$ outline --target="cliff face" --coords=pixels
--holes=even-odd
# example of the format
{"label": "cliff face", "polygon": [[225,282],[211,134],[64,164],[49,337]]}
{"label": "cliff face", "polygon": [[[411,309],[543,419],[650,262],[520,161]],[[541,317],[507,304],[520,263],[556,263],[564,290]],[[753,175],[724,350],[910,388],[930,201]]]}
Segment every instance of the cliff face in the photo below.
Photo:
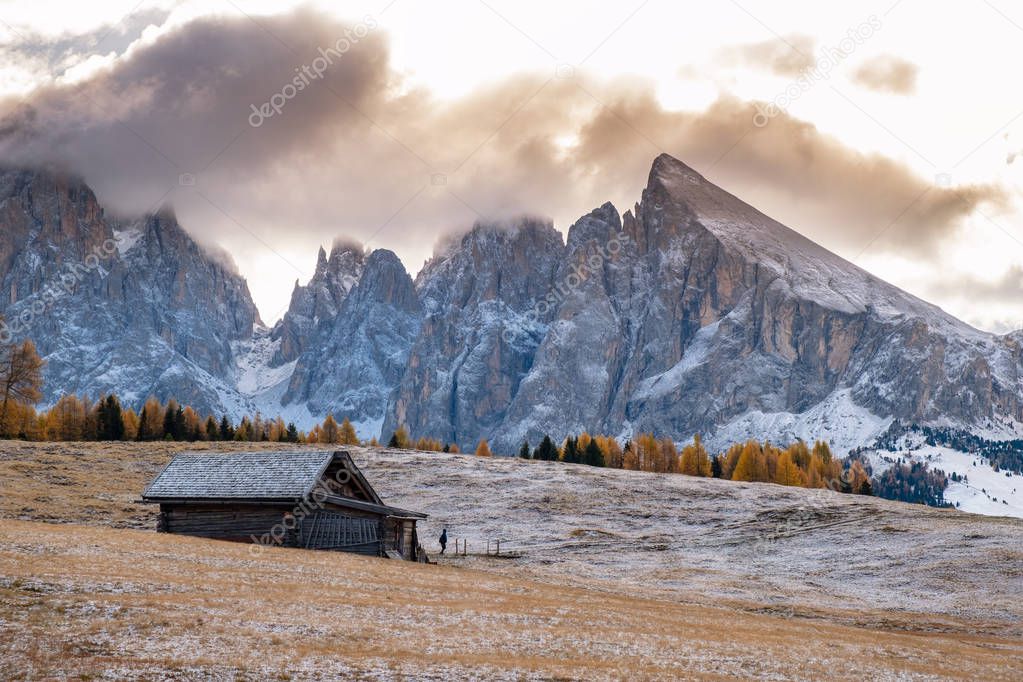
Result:
{"label": "cliff face", "polygon": [[410,277],[396,256],[388,250],[376,250],[367,258],[360,278],[345,298],[336,316],[325,320],[314,329],[305,345],[306,349],[298,359],[282,401],[284,405],[301,404],[313,415],[332,414],[349,417],[362,437],[368,438],[379,435],[390,393],[398,384],[408,365],[409,351],[418,335],[421,322],[421,306]]}
{"label": "cliff face", "polygon": [[874,277],[757,211],[669,156],[655,160],[640,202],[623,215],[606,203],[570,226],[566,243],[547,221],[525,218],[502,224],[478,224],[466,234],[442,245],[414,282],[393,253],[341,243],[320,253],[314,277],[293,291],[291,309],[272,331],[262,326],[243,278],[197,245],[167,212],[124,223],[108,220],[89,189],[76,178],[23,171],[0,172],[0,311],[8,321],[0,334],[33,337],[47,361],[47,401],[67,392],[117,392],[131,402],[173,396],[210,412],[282,414],[307,429],[330,412],[355,422],[362,437],[388,436],[398,426],[468,448],[487,437],[499,453],[515,452],[521,442],[587,431],[627,436],[646,430],[684,440],[699,432],[712,448],[740,439],[829,438],[839,450],[869,443],[895,419],[1020,437],[1023,418],[1023,336],[986,334]]}
{"label": "cliff face", "polygon": [[561,237],[549,223],[524,218],[516,223],[499,225],[477,224],[466,236],[447,246],[427,264],[417,278],[416,288],[423,306],[423,324],[409,355],[408,366],[392,400],[383,429],[385,435],[402,423],[414,434],[429,435],[470,448],[481,435],[489,435],[505,423],[507,411],[533,361],[536,348],[545,331],[545,314],[535,314],[536,302],[549,294],[564,251]]}
{"label": "cliff face", "polygon": [[747,437],[778,439],[827,437],[841,450],[872,441],[894,419],[926,423],[951,423],[1012,433],[1021,417],[1020,343],[977,331],[938,309],[879,280],[750,207],[670,156],[657,158],[640,202],[623,217],[608,203],[573,224],[563,251],[553,240],[497,240],[479,228],[430,262],[418,279],[426,317],[411,354],[409,368],[391,403],[384,434],[403,422],[413,431],[470,446],[485,436],[502,452],[514,452],[523,439],[535,443],[547,433],[557,438],[583,430],[628,435],[647,430],[685,440],[700,432],[714,448]]}
{"label": "cliff face", "polygon": [[306,348],[307,343],[320,321],[328,323],[336,318],[345,299],[359,281],[366,263],[366,256],[361,246],[346,242],[338,242],[332,248],[329,258],[322,247],[319,251],[315,273],[306,286],[295,284],[288,311],[272,331],[271,338],[280,341],[273,360],[275,366],[296,360]]}
{"label": "cliff face", "polygon": [[77,178],[30,171],[10,171],[0,174],[0,282],[5,293],[0,304],[11,338],[32,337],[46,361],[44,393],[47,403],[70,391],[93,396],[114,390],[132,403],[152,394],[164,398],[172,395],[210,412],[244,410],[244,403],[233,388],[234,344],[248,338],[260,320],[244,280],[197,245],[167,212],[126,223],[106,219],[92,192]]}

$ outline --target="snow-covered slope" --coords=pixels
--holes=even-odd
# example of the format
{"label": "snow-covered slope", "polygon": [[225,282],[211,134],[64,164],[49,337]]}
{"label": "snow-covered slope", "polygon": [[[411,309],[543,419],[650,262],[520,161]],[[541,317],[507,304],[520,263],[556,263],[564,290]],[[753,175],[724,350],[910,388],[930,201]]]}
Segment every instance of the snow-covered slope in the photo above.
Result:
{"label": "snow-covered slope", "polygon": [[919,431],[909,430],[890,443],[888,438],[884,439],[885,447],[871,448],[862,451],[862,455],[870,464],[875,475],[885,471],[898,461],[906,465],[921,463],[932,469],[944,472],[949,479],[944,495],[945,501],[964,511],[977,514],[1023,518],[1023,474],[1007,469],[996,470],[989,459],[981,454],[961,451],[950,447],[928,443],[926,437]]}

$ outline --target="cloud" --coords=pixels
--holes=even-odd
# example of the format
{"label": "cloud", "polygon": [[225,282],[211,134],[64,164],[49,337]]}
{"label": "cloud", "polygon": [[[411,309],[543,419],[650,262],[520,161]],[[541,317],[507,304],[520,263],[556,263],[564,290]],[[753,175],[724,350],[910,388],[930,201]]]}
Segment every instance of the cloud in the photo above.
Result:
{"label": "cloud", "polygon": [[980,277],[973,273],[958,271],[953,277],[946,272],[937,273],[922,284],[930,298],[951,310],[959,311],[964,320],[981,328],[1003,333],[1023,329],[1023,313],[1019,309],[1019,303],[1023,294],[1023,266],[1015,264],[997,273],[990,273],[991,278]]}
{"label": "cloud", "polygon": [[[115,214],[136,214],[171,202],[183,226],[202,241],[224,245],[234,256],[268,318],[286,303],[294,278],[308,275],[319,246],[341,236],[395,250],[413,272],[429,255],[440,236],[470,226],[474,221],[525,213],[550,215],[560,229],[609,199],[622,210],[638,200],[653,158],[664,151],[676,156],[734,194],[826,246],[853,255],[864,248],[929,253],[982,203],[1001,204],[1005,195],[992,185],[940,189],[894,160],[857,151],[783,111],[763,127],[753,126],[754,104],[724,95],[704,111],[673,111],[661,106],[650,83],[634,79],[604,82],[579,72],[573,79],[528,73],[501,80],[461,98],[441,100],[402,81],[390,66],[386,37],[365,20],[361,37],[300,91],[286,89],[308,66],[358,28],[307,9],[262,19],[210,17],[197,19],[130,48],[125,55],[81,82],[45,85],[23,103],[0,103],[0,156],[10,163],[63,165],[83,175]],[[272,114],[251,125],[252,112],[272,103]],[[774,69],[796,68],[772,61]]]}
{"label": "cloud", "polygon": [[728,47],[721,50],[718,55],[721,62],[730,66],[741,65],[764,69],[780,76],[789,77],[796,77],[817,63],[814,55],[816,48],[815,40],[809,36],[797,34],[786,37]]}
{"label": "cloud", "polygon": [[982,300],[990,304],[1003,304],[1007,306],[1016,306],[1023,295],[1023,266],[1013,265],[994,279],[984,279],[969,274],[959,276],[953,282],[947,279],[938,279],[929,287],[935,294],[944,298],[958,298],[975,301]]}
{"label": "cloud", "polygon": [[5,63],[6,77],[18,76],[30,79],[36,83],[71,75],[88,61],[98,59],[103,55],[123,53],[131,43],[137,40],[148,27],[161,25],[170,16],[170,11],[157,8],[142,8],[115,22],[101,25],[81,33],[66,32],[54,35],[42,34],[28,27],[8,31],[7,39],[0,42],[0,62]]}
{"label": "cloud", "polygon": [[908,95],[915,92],[919,67],[911,62],[892,55],[879,55],[861,64],[854,72],[852,77],[854,82],[861,86],[871,90],[901,95]]}

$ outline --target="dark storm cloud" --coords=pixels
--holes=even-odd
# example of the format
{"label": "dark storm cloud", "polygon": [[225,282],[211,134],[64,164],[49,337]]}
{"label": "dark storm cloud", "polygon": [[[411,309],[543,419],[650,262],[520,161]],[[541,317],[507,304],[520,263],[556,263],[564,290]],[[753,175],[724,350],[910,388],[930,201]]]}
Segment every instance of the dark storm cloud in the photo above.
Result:
{"label": "dark storm cloud", "polygon": [[[415,271],[440,235],[469,225],[478,218],[537,212],[552,215],[561,228],[608,199],[624,210],[638,199],[652,161],[660,152],[672,153],[733,193],[827,246],[854,252],[864,247],[925,252],[953,231],[982,202],[1000,203],[1003,194],[995,187],[938,188],[893,160],[856,151],[782,112],[763,127],[753,126],[754,104],[724,97],[701,113],[664,110],[648,84],[634,80],[603,82],[581,75],[568,79],[526,74],[498,82],[459,99],[440,101],[424,90],[408,89],[389,67],[386,41],[370,16],[356,26],[305,10],[268,19],[203,18],[189,23],[147,45],[138,45],[108,69],[79,84],[44,88],[23,105],[0,110],[0,155],[28,164],[61,163],[83,174],[105,203],[124,213],[139,212],[170,200],[183,224],[201,239],[222,243],[245,264],[267,249],[300,252],[298,264],[313,263],[317,247],[341,235],[396,250]],[[288,87],[328,51],[353,36],[359,37],[301,89]],[[784,71],[798,66],[775,59],[770,67]],[[281,256],[286,269],[297,261]]]}
{"label": "dark storm cloud", "polygon": [[904,59],[890,55],[880,55],[865,62],[856,69],[853,74],[853,81],[867,89],[901,95],[912,94],[916,88],[916,81],[919,70],[918,66]]}

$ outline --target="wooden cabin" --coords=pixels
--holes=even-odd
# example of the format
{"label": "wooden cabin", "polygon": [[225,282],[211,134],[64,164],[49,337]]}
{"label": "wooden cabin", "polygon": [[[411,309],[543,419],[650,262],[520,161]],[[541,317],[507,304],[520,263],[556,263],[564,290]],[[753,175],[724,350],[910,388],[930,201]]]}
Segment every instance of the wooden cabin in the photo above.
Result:
{"label": "wooden cabin", "polygon": [[142,502],[161,505],[157,531],[266,545],[352,552],[366,555],[425,562],[429,561],[419,542],[415,523],[427,515],[386,505],[372,488],[347,451],[321,452],[186,453],[176,456],[143,491]]}

